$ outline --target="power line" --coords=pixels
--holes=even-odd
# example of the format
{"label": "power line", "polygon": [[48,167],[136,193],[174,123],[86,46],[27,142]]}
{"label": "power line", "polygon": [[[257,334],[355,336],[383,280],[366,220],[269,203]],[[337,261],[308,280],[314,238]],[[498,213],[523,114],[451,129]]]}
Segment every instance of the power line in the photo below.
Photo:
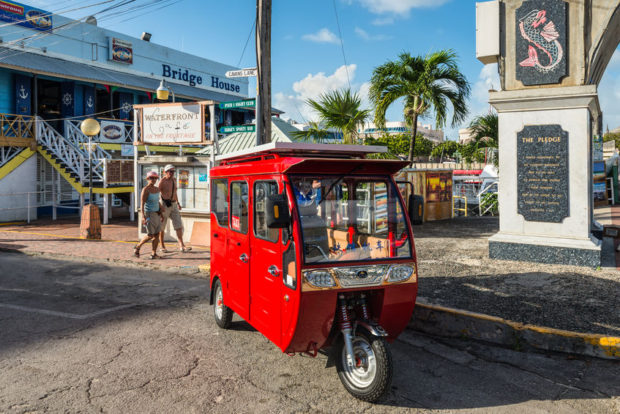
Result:
{"label": "power line", "polygon": [[256,23],[256,18],[253,22],[251,29],[245,44],[238,62],[236,67],[240,67],[240,65],[242,60],[248,44],[253,32],[254,32]]}
{"label": "power line", "polygon": [[347,78],[349,89],[351,88],[349,73],[345,53],[341,29],[335,0],[333,0],[333,6],[337,24],[340,41],[341,47]]}

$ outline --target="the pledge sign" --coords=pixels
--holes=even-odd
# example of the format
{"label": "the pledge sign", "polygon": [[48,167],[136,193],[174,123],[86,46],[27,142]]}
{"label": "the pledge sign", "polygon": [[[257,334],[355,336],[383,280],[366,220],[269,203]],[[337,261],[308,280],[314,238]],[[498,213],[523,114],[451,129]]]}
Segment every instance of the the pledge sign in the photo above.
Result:
{"label": "the pledge sign", "polygon": [[204,137],[201,108],[200,104],[180,104],[178,105],[171,105],[148,107],[144,107],[142,113],[142,139],[145,144],[198,144],[204,142]]}

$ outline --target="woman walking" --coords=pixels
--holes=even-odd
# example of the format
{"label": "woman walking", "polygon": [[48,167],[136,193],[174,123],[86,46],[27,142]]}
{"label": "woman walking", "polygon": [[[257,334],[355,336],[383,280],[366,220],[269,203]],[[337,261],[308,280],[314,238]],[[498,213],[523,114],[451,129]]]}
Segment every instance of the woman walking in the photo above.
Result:
{"label": "woman walking", "polygon": [[151,259],[160,259],[156,252],[158,244],[158,236],[161,230],[162,218],[162,207],[159,201],[160,197],[160,190],[155,184],[159,178],[156,171],[151,171],[146,174],[147,184],[143,189],[141,195],[141,210],[143,213],[143,223],[146,227],[147,231],[147,235],[134,247],[134,257],[140,257],[140,247],[152,239],[152,250]]}

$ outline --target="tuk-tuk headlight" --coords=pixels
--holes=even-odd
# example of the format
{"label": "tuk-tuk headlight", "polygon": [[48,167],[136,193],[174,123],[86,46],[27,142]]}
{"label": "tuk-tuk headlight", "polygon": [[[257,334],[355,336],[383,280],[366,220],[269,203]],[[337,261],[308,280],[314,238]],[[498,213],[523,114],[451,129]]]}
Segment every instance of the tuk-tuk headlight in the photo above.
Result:
{"label": "tuk-tuk headlight", "polygon": [[335,281],[333,277],[329,271],[323,270],[311,270],[304,272],[304,277],[307,282],[314,287],[323,288],[335,287],[336,285]]}
{"label": "tuk-tuk headlight", "polygon": [[388,271],[386,279],[387,282],[400,282],[408,280],[412,275],[414,271],[414,267],[407,265],[392,265]]}

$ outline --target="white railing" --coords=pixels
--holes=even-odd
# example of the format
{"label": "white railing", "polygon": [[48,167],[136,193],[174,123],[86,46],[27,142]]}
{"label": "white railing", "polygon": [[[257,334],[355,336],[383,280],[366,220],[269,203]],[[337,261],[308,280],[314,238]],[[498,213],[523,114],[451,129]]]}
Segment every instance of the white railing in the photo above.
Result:
{"label": "white railing", "polygon": [[[67,168],[78,176],[81,183],[85,182],[87,176],[86,171],[88,168],[88,155],[87,151],[82,150],[79,146],[70,140],[65,138],[46,122],[40,118],[37,118],[37,142],[43,145],[47,150],[51,151],[55,158],[65,164]],[[92,171],[94,181],[103,181],[103,162],[93,154],[94,164]]]}
{"label": "white railing", "polygon": [[487,201],[488,197],[484,197],[485,194],[490,194],[495,193],[496,195],[499,191],[499,181],[495,181],[486,187],[478,193],[479,216],[482,216],[491,210],[492,215],[494,210],[498,205],[498,201],[497,197],[494,197]]}
{"label": "white railing", "polygon": [[[83,134],[79,126],[82,121],[69,120],[65,120],[65,137],[82,151],[87,159],[88,154],[87,151],[88,137]],[[112,158],[112,155],[105,150],[100,147],[95,145],[93,149],[93,159],[97,160],[101,160],[105,158]]]}
{"label": "white railing", "polygon": [[[79,200],[74,200],[75,193],[71,192],[62,193],[51,190],[49,191],[11,193],[2,194],[2,201],[0,204],[0,217],[3,212],[20,211],[26,210],[27,214],[26,219],[29,224],[33,215],[37,214],[31,210],[41,207],[52,207],[52,216],[53,220],[57,220],[57,209],[69,209],[80,210],[80,206],[73,206],[60,203],[64,199],[65,202],[79,202]],[[50,201],[39,201],[41,200],[52,200]],[[3,207],[3,205],[8,205],[8,207]]]}
{"label": "white railing", "polygon": [[0,166],[2,166],[8,162],[25,149],[22,147],[14,147],[10,146],[8,147],[0,147]]}

